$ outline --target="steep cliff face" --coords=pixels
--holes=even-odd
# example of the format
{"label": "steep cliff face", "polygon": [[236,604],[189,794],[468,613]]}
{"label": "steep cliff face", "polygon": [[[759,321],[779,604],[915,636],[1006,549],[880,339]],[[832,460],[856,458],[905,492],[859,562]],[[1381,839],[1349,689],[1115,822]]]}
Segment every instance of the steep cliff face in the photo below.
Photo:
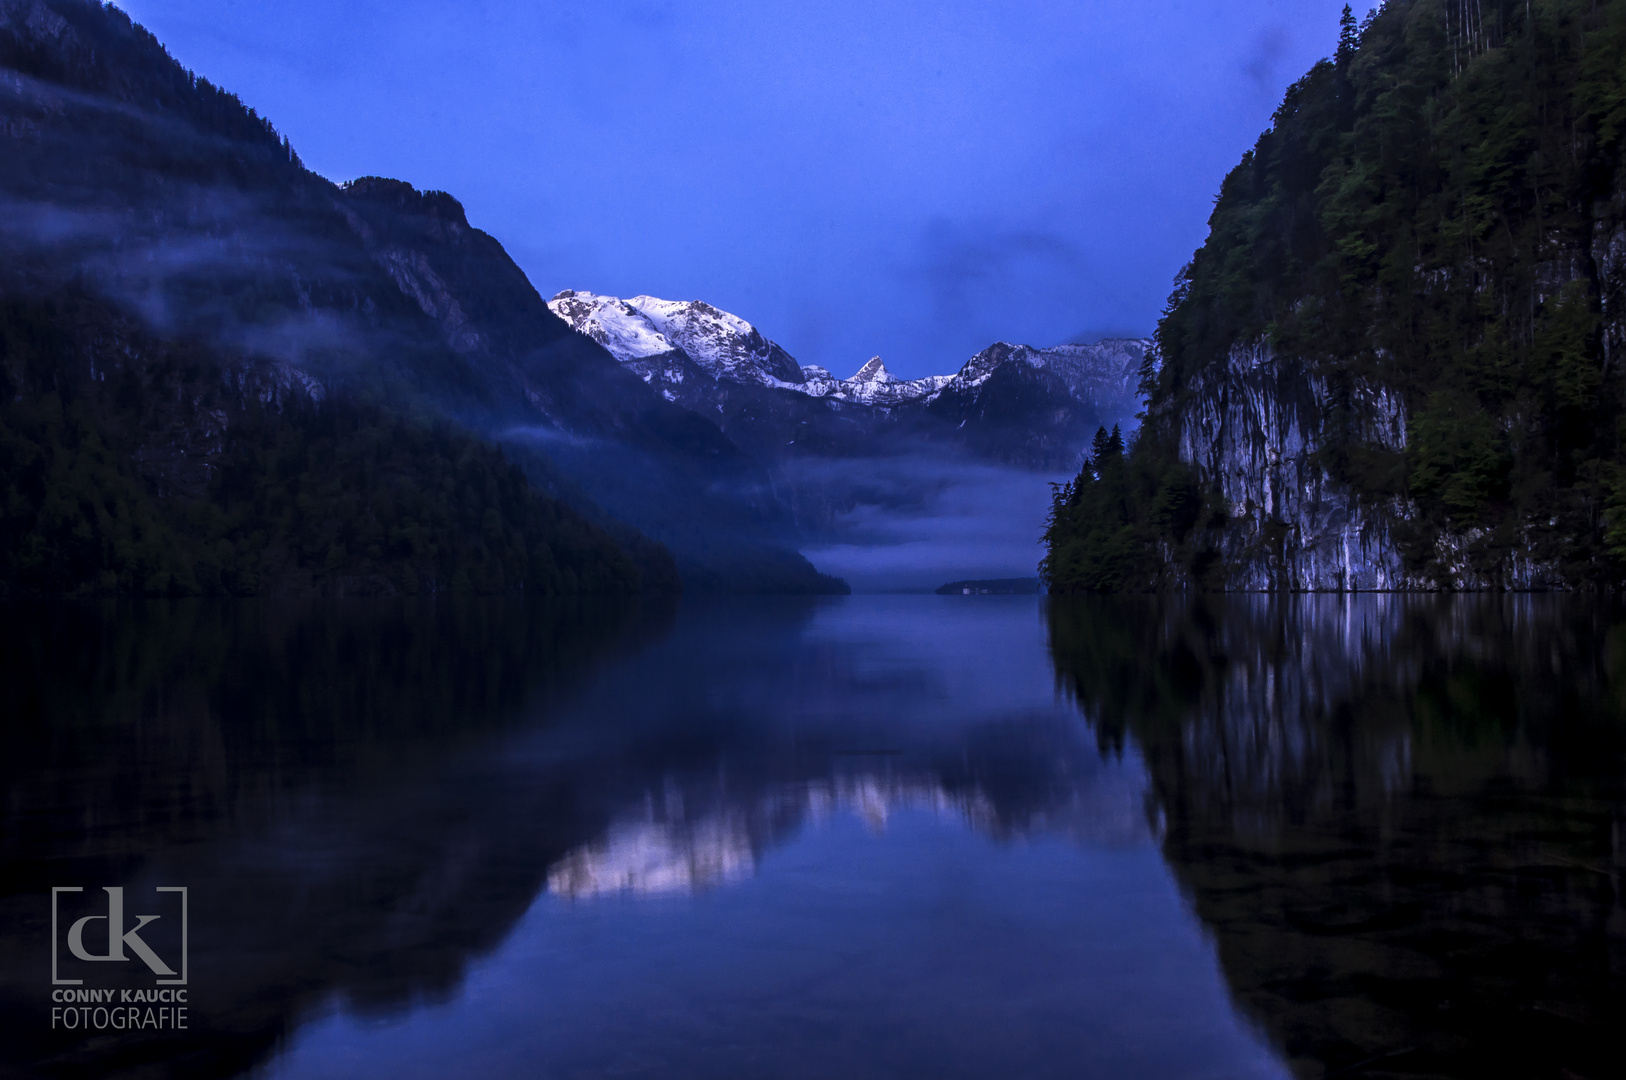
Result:
{"label": "steep cliff face", "polygon": [[1126,460],[1092,460],[1054,504],[1048,563],[1059,591],[1182,586],[1228,589],[1466,589],[1615,588],[1626,582],[1626,207],[1626,1],[1562,0],[1473,11],[1434,0],[1391,0],[1359,27],[1347,13],[1336,52],[1289,88],[1271,126],[1221,184],[1206,241],[1180,273],[1157,335],[1157,363],[1144,372],[1148,419]]}
{"label": "steep cliff face", "polygon": [[[1242,590],[1382,590],[1415,586],[1393,539],[1391,521],[1406,509],[1395,499],[1387,506],[1364,505],[1351,488],[1330,478],[1318,458],[1320,429],[1328,404],[1326,381],[1279,363],[1265,347],[1234,349],[1224,365],[1196,376],[1181,410],[1167,420],[1176,427],[1180,459],[1194,468],[1203,483],[1219,493],[1230,520],[1221,539],[1226,588]],[[1384,448],[1402,452],[1405,446],[1405,414],[1395,395],[1383,388],[1362,386],[1359,396],[1366,437]]]}
{"label": "steep cliff face", "polygon": [[[1177,430],[1178,456],[1220,497],[1228,519],[1216,532],[1224,589],[1244,591],[1374,591],[1449,588],[1462,590],[1562,588],[1565,579],[1557,566],[1530,557],[1525,546],[1509,548],[1493,573],[1480,568],[1469,556],[1486,542],[1484,530],[1440,530],[1422,539],[1416,503],[1402,496],[1366,494],[1331,475],[1325,463],[1324,433],[1327,416],[1341,405],[1347,434],[1364,446],[1400,456],[1407,450],[1407,412],[1400,392],[1369,380],[1352,380],[1335,391],[1328,378],[1278,360],[1266,345],[1234,349],[1223,364],[1194,376],[1180,410],[1162,419]],[[1420,567],[1419,544],[1430,557],[1427,571]]]}

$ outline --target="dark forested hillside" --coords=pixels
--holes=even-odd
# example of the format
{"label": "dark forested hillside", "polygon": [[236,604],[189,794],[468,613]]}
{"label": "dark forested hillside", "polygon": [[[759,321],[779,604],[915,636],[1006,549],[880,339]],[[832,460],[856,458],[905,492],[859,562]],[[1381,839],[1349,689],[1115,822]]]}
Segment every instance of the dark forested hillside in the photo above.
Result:
{"label": "dark forested hillside", "polygon": [[[89,364],[75,441],[56,443],[32,412],[58,391],[50,371],[35,370],[5,421],[23,461],[63,460],[90,445],[170,523],[155,551],[218,550],[220,537],[180,511],[177,500],[228,499],[225,460],[209,456],[210,485],[166,489],[142,454],[161,442],[293,470],[293,446],[325,423],[360,425],[330,448],[340,469],[308,459],[335,505],[380,505],[373,462],[394,478],[390,506],[436,537],[408,553],[356,532],[291,535],[264,521],[267,563],[256,563],[255,580],[289,586],[308,570],[329,581],[395,581],[510,589],[543,573],[509,541],[523,534],[528,552],[541,542],[556,556],[602,544],[605,563],[560,564],[559,589],[622,579],[609,563],[632,558],[645,585],[672,579],[671,545],[690,584],[721,589],[825,591],[839,587],[795,553],[793,523],[769,497],[766,472],[710,423],[664,400],[594,343],[555,317],[497,240],[471,225],[455,198],[375,176],[337,185],[304,169],[287,140],[234,96],[184,68],[119,9],[86,0],[0,0],[0,289],[15,340],[65,336],[83,345],[79,355],[31,356],[27,364]],[[36,590],[118,580],[120,590],[222,588],[178,573],[138,572],[125,563],[33,579]],[[477,461],[492,470],[479,514],[426,499],[409,513],[406,489],[428,491]],[[129,405],[100,382],[115,367],[124,380],[175,391]],[[7,535],[30,535],[43,496],[20,496]],[[479,553],[485,509],[498,511],[507,554]],[[544,496],[497,494],[512,472],[519,465]],[[272,506],[259,499],[232,504],[244,524]],[[96,308],[89,330],[70,321],[83,304]],[[255,416],[257,449],[240,426]],[[6,474],[6,485],[21,492],[22,475]],[[4,557],[33,566],[21,550]]]}
{"label": "dark forested hillside", "polygon": [[[1341,587],[1365,574],[1380,587],[1616,584],[1626,566],[1626,371],[1626,195],[1621,172],[1626,115],[1626,4],[1616,0],[1481,1],[1391,0],[1358,27],[1348,10],[1336,52],[1291,87],[1266,132],[1222,183],[1206,242],[1180,274],[1157,336],[1161,364],[1147,367],[1148,415],[1140,439],[1123,461],[1090,463],[1055,504],[1047,564],[1053,590],[1146,587],[1171,584]],[[1272,473],[1253,488],[1227,473]]]}
{"label": "dark forested hillside", "polygon": [[95,299],[69,294],[32,302],[0,301],[0,595],[395,594],[441,591],[533,594],[624,593],[677,586],[670,559],[643,557],[644,574],[611,538],[565,506],[533,490],[522,471],[501,453],[443,420],[404,417],[362,400],[314,396],[285,370],[219,355],[207,345],[156,338]]}

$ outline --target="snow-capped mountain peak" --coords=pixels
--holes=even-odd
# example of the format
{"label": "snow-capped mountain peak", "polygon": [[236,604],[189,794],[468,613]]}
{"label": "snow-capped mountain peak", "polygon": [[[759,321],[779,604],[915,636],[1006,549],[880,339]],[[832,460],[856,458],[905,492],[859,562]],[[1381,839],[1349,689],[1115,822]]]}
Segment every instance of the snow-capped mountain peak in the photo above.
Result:
{"label": "snow-capped mountain peak", "polygon": [[928,397],[940,390],[952,380],[953,376],[928,376],[920,379],[902,380],[890,373],[878,355],[868,361],[849,379],[841,381],[829,395],[838,399],[880,406],[893,406]]}
{"label": "snow-capped mountain peak", "polygon": [[873,357],[862,366],[848,382],[857,383],[887,383],[899,381],[887,369],[879,355]]}
{"label": "snow-capped mountain peak", "polygon": [[869,358],[850,379],[838,379],[820,365],[801,365],[747,321],[701,300],[671,301],[646,295],[624,299],[565,289],[548,302],[554,313],[594,340],[670,400],[712,402],[712,382],[754,385],[840,402],[890,409],[916,401],[929,406],[945,393],[977,396],[995,372],[1014,362],[1065,384],[1065,392],[1106,411],[1133,412],[1140,360],[1149,344],[1145,339],[1108,340],[1088,345],[1065,345],[1043,349],[1000,341],[975,354],[956,373],[905,380],[890,373],[879,355]]}
{"label": "snow-capped mountain peak", "polygon": [[679,351],[715,378],[779,387],[797,388],[805,380],[800,366],[777,344],[767,339],[751,323],[702,301],[671,301],[646,295],[624,299],[565,289],[547,304],[555,314],[599,343],[623,363],[646,360],[657,355]]}
{"label": "snow-capped mountain peak", "polygon": [[630,303],[614,297],[599,296],[591,293],[566,290],[556,295],[548,304],[551,310],[578,331],[592,338],[623,363],[673,351],[674,347],[661,331],[658,325]]}

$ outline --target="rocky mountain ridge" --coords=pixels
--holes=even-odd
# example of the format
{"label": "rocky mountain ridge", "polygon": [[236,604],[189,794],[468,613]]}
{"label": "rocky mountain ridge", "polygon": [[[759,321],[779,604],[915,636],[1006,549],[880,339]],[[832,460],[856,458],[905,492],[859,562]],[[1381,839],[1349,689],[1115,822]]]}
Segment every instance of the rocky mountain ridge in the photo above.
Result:
{"label": "rocky mountain ridge", "polygon": [[917,401],[929,401],[953,380],[955,376],[939,375],[906,380],[893,375],[886,367],[881,357],[877,355],[870,358],[848,379],[837,379],[826,369],[817,365],[803,365],[804,381],[797,389],[813,397],[885,407]]}
{"label": "rocky mountain ridge", "polygon": [[880,356],[870,358],[849,378],[839,379],[820,365],[802,365],[747,320],[701,301],[669,301],[647,296],[624,299],[565,289],[548,302],[551,310],[578,331],[596,341],[667,400],[719,421],[726,432],[776,453],[793,446],[804,452],[830,454],[892,438],[923,438],[954,442],[985,458],[1033,466],[1071,464],[1098,424],[1126,423],[1138,410],[1137,385],[1149,339],[1115,339],[1045,348],[997,342],[968,359],[956,373],[903,380],[891,374]]}

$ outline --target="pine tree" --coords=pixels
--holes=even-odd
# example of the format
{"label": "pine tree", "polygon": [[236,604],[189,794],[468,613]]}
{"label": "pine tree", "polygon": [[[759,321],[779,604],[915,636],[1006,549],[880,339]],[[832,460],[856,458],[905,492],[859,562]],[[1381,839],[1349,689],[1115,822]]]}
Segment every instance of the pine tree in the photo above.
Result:
{"label": "pine tree", "polygon": [[1104,426],[1100,426],[1092,440],[1090,458],[1097,464],[1112,453],[1112,437]]}
{"label": "pine tree", "polygon": [[1346,4],[1340,17],[1340,29],[1339,40],[1335,56],[1336,63],[1341,67],[1345,65],[1353,58],[1358,47],[1359,37],[1357,24],[1350,5]]}

